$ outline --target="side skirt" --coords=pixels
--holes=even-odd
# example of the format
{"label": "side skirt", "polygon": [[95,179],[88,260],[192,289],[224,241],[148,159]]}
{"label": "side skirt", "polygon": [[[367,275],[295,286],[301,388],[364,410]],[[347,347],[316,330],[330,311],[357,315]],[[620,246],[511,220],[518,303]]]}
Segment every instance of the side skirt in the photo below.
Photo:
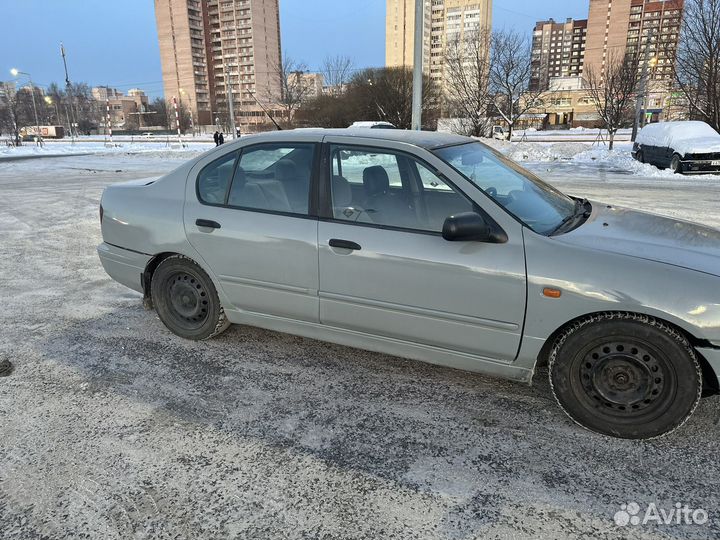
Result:
{"label": "side skirt", "polygon": [[226,315],[232,323],[257,327],[370,351],[382,353],[448,367],[500,377],[530,384],[533,373],[532,369],[489,358],[451,351],[446,349],[329,326],[316,323],[292,320],[268,315],[226,309]]}

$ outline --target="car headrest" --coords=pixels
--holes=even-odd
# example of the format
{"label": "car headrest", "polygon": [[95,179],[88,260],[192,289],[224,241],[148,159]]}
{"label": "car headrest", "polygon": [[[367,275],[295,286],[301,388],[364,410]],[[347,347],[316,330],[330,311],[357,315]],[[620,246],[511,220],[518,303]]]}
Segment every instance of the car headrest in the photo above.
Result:
{"label": "car headrest", "polygon": [[332,178],[332,190],[333,206],[338,207],[347,207],[351,205],[353,196],[350,184],[348,180],[341,176],[334,175]]}
{"label": "car headrest", "polygon": [[363,184],[367,196],[372,196],[387,193],[390,187],[388,174],[382,166],[372,166],[364,169],[363,174]]}
{"label": "car headrest", "polygon": [[290,180],[290,181],[298,179],[298,169],[296,165],[292,160],[288,159],[281,159],[276,163],[275,168],[275,179],[282,182]]}

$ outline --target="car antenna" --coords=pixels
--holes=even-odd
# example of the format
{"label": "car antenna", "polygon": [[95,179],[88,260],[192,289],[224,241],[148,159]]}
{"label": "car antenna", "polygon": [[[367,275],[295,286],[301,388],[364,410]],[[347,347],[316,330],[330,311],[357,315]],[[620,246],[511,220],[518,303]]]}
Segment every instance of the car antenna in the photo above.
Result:
{"label": "car antenna", "polygon": [[272,122],[274,124],[278,131],[282,131],[283,130],[281,126],[277,123],[273,117],[269,112],[256,97],[254,93],[250,93],[250,94],[258,105],[259,105]]}

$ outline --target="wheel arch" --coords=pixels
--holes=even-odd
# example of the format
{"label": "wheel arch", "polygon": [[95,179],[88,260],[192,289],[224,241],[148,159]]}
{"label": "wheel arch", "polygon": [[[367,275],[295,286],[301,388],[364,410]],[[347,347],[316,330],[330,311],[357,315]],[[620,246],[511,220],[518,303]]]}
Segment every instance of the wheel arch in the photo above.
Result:
{"label": "wheel arch", "polygon": [[698,338],[684,328],[673,322],[658,316],[637,312],[622,310],[615,311],[609,310],[603,310],[576,317],[564,323],[551,333],[543,345],[538,355],[536,363],[536,367],[547,366],[552,347],[560,335],[570,327],[578,322],[605,315],[628,315],[641,317],[656,320],[674,329],[686,338],[695,351],[702,369],[704,392],[706,395],[710,395],[720,393],[720,385],[718,382],[718,378],[709,363],[697,349],[699,347],[706,347],[710,344],[705,340]]}
{"label": "wheel arch", "polygon": [[153,309],[153,304],[151,294],[151,284],[153,275],[156,269],[161,262],[171,256],[180,255],[179,253],[173,252],[162,252],[153,256],[147,263],[141,277],[143,296],[143,304],[148,309]]}

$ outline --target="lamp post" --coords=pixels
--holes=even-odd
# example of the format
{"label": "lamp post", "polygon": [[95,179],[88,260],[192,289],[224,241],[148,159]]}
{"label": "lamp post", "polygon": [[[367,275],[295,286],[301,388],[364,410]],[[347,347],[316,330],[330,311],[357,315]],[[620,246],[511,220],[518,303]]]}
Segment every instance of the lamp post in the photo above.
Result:
{"label": "lamp post", "polygon": [[[51,112],[54,103],[51,97],[50,96],[46,96],[45,95],[44,100],[47,105],[51,107]],[[48,122],[50,125],[50,119],[52,116],[52,112],[48,115]],[[57,121],[59,124],[59,114],[56,115]]]}
{"label": "lamp post", "polygon": [[31,76],[29,73],[20,71],[14,67],[10,72],[16,79],[20,75],[27,76],[28,80],[29,80],[32,100],[33,107],[38,139],[42,145],[42,139],[38,117],[36,104],[34,94],[34,86],[32,82]]}
{"label": "lamp post", "polygon": [[649,106],[650,88],[650,84],[649,80],[651,80],[655,72],[655,68],[658,62],[658,57],[654,57],[649,60],[649,72],[648,77],[645,84],[645,93],[643,101],[643,112],[642,116],[641,127],[644,127],[647,123],[647,119]]}

